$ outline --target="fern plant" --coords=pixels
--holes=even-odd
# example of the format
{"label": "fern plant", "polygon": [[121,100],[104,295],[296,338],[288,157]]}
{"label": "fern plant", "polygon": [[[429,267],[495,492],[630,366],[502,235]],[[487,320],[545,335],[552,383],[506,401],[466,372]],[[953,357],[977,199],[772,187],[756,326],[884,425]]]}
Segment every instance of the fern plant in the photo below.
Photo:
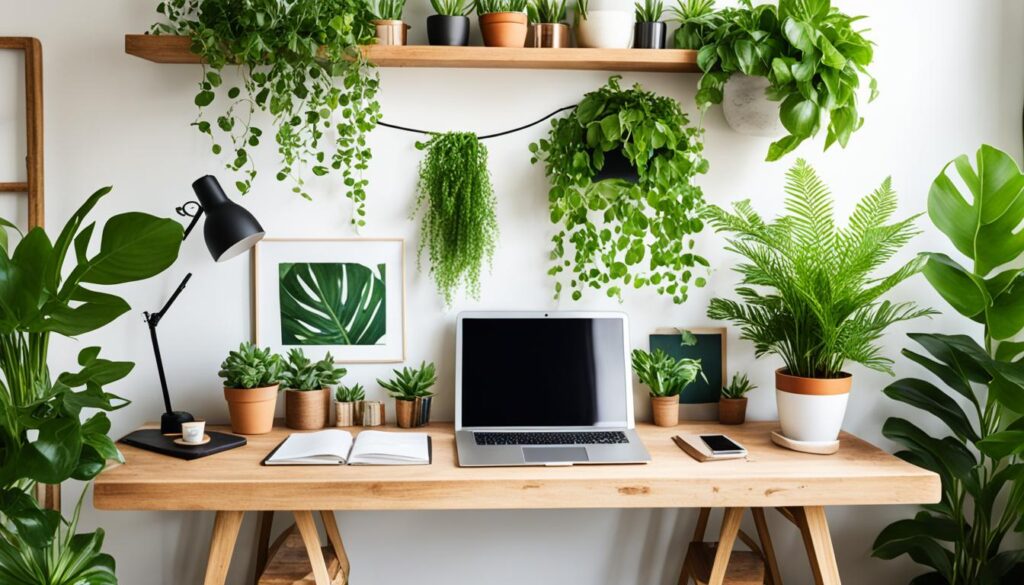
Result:
{"label": "fern plant", "polygon": [[420,397],[434,396],[430,389],[436,382],[436,369],[433,363],[422,362],[420,368],[412,368],[406,367],[401,370],[393,370],[395,376],[388,381],[377,379],[378,384],[388,392],[395,399],[408,401]]}
{"label": "fern plant", "polygon": [[917,233],[914,223],[916,216],[887,224],[897,208],[897,197],[888,177],[879,188],[858,203],[845,229],[835,224],[830,191],[806,162],[800,159],[787,173],[785,210],[787,214],[768,224],[754,211],[748,200],[735,204],[733,214],[713,205],[705,211],[715,229],[730,235],[727,249],[744,257],[746,261],[734,268],[742,277],[742,286],[735,289],[741,300],[713,298],[707,313],[710,318],[731,321],[741,327],[741,338],[754,342],[757,357],[771,353],[781,357],[790,376],[836,378],[847,361],[892,374],[892,360],[882,355],[878,340],[886,328],[894,323],[932,314],[931,309],[919,309],[914,302],[894,303],[880,299],[894,287],[923,268],[925,258],[918,256],[884,277],[874,274]]}

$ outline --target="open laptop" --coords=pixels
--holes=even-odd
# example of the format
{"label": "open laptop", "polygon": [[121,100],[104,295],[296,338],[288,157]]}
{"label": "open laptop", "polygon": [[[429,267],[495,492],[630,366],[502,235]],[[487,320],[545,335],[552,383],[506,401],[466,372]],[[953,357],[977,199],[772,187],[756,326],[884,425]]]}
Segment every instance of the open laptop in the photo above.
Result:
{"label": "open laptop", "polygon": [[621,313],[585,312],[465,312],[458,315],[456,349],[456,440],[460,466],[507,466],[642,463],[651,459],[634,429],[627,317]]}

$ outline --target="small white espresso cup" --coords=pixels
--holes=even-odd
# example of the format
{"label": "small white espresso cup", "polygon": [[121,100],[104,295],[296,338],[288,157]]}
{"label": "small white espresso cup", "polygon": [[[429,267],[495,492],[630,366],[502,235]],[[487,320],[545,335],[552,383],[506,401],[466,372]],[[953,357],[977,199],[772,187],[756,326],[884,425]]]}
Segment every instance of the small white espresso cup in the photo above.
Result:
{"label": "small white espresso cup", "polygon": [[205,421],[182,422],[182,438],[185,443],[195,444],[203,442],[204,437],[205,425]]}

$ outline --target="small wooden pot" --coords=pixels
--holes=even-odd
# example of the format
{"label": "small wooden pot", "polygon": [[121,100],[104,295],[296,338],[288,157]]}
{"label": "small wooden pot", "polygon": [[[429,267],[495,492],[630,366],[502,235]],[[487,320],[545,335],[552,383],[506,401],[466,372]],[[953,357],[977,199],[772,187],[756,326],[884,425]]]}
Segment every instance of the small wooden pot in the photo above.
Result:
{"label": "small wooden pot", "polygon": [[479,15],[479,23],[484,43],[486,47],[503,47],[522,48],[525,44],[527,33],[527,14],[518,12],[500,12]]}
{"label": "small wooden pot", "polygon": [[679,415],[679,395],[674,396],[662,397],[651,397],[651,401],[654,423],[656,426],[667,427],[672,427],[678,425]]}
{"label": "small wooden pot", "polygon": [[411,428],[415,427],[414,420],[415,400],[406,400],[396,399],[396,417],[398,428]]}
{"label": "small wooden pot", "polygon": [[385,406],[383,402],[375,401],[362,401],[361,404],[362,415],[358,424],[360,424],[365,427],[373,427],[383,425],[386,419]]}
{"label": "small wooden pot", "polygon": [[239,434],[252,435],[269,433],[272,429],[279,385],[252,389],[224,388],[224,395],[228,405],[232,432]]}
{"label": "small wooden pot", "polygon": [[411,27],[400,20],[374,20],[375,34],[379,45],[407,45],[407,32]]}
{"label": "small wooden pot", "polygon": [[298,430],[315,430],[324,428],[327,424],[329,408],[330,391],[327,387],[319,390],[303,391],[288,389],[285,393],[286,404],[285,411],[285,419],[287,427]]}
{"label": "small wooden pot", "polygon": [[340,427],[347,427],[356,425],[355,420],[356,402],[335,402],[336,416],[335,426]]}
{"label": "small wooden pot", "polygon": [[718,401],[719,423],[730,425],[738,425],[745,423],[745,416],[747,405],[747,398],[722,398]]}

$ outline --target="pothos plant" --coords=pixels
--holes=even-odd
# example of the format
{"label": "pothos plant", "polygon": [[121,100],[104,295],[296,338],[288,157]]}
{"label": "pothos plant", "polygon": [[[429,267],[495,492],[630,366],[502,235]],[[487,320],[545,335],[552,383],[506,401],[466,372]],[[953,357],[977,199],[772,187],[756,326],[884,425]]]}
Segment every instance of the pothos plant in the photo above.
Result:
{"label": "pothos plant", "polygon": [[[530,145],[533,163],[544,162],[551,185],[549,193],[550,220],[561,227],[553,240],[551,276],[558,277],[568,270],[568,286],[573,300],[580,300],[585,289],[604,289],[608,297],[621,298],[623,287],[652,288],[679,303],[685,302],[690,283],[702,288],[707,280],[694,271],[708,266],[707,260],[694,252],[694,236],[705,227],[700,216],[704,201],[701,189],[692,182],[696,175],[707,171],[709,165],[702,155],[701,130],[690,126],[677,101],[646,91],[637,84],[627,90],[620,87],[619,76],[612,76],[604,87],[585,96],[571,115],[553,121],[548,137]],[[613,157],[623,157],[636,170],[636,182],[598,176]],[[563,278],[555,283],[556,298],[563,292]]]}
{"label": "pothos plant", "polygon": [[769,145],[767,160],[774,161],[795,149],[803,141],[816,135],[824,122],[826,128],[825,150],[837,142],[844,148],[854,132],[864,123],[858,111],[857,91],[866,79],[870,90],[869,102],[878,95],[876,83],[867,70],[873,59],[873,45],[853,25],[863,17],[850,17],[831,5],[830,0],[779,0],[777,6],[770,4],[752,5],[750,0],[741,0],[740,7],[720,10],[712,32],[704,36],[698,55],[698,65],[703,72],[696,96],[697,105],[704,112],[710,105],[722,102],[725,83],[735,74],[764,77],[770,82],[765,94],[769,99],[780,102],[780,120],[789,134]]}
{"label": "pothos plant", "polygon": [[[352,223],[365,226],[366,179],[361,176],[372,156],[365,139],[381,117],[376,95],[379,83],[377,73],[358,47],[374,41],[368,4],[361,0],[247,0],[165,0],[156,8],[169,22],[154,25],[153,32],[189,36],[192,50],[206,62],[194,101],[200,113],[192,125],[211,139],[213,155],[227,154],[227,168],[241,174],[235,185],[242,195],[250,191],[258,171],[249,149],[260,146],[265,133],[255,116],[258,110],[273,116],[274,135],[281,164],[275,178],[292,183],[292,191],[310,200],[306,185],[307,172],[320,177],[338,173],[354,206]],[[223,69],[237,64],[241,83],[225,83]],[[220,98],[223,107],[214,112],[210,107]]]}

